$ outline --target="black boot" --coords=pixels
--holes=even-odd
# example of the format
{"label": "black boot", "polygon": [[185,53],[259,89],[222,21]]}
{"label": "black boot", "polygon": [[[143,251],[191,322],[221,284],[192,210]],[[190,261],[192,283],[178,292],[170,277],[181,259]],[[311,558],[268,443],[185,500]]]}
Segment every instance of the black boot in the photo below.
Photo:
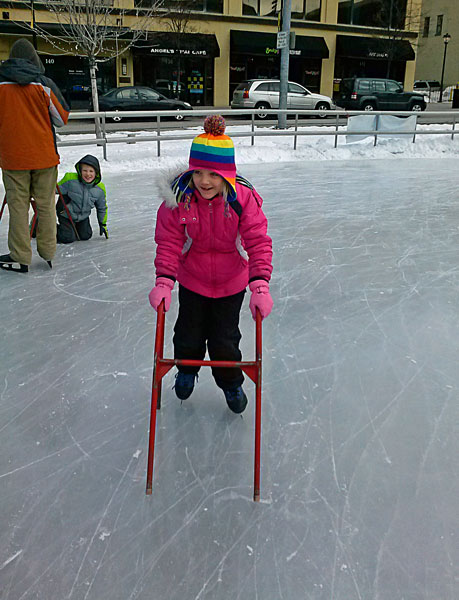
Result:
{"label": "black boot", "polygon": [[223,392],[224,392],[227,404],[231,411],[237,414],[242,413],[245,409],[247,405],[248,401],[246,396],[241,386],[230,389],[224,389]]}
{"label": "black boot", "polygon": [[10,254],[0,255],[0,268],[6,270],[24,273],[28,273],[28,265],[22,264],[17,262],[13,260]]}
{"label": "black boot", "polygon": [[197,378],[197,373],[188,373],[178,372],[176,376],[176,382],[174,387],[177,397],[181,400],[186,400],[190,396],[193,391],[195,383],[195,378]]}

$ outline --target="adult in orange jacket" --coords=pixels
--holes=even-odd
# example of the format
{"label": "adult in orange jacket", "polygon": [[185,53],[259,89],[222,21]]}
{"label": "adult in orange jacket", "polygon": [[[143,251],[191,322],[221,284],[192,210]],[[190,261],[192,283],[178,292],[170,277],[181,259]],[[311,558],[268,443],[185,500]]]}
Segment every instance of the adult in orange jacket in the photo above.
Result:
{"label": "adult in orange jacket", "polygon": [[0,163],[9,211],[8,254],[0,256],[0,268],[27,273],[32,257],[28,221],[30,198],[34,199],[38,210],[37,247],[38,253],[50,266],[56,250],[56,230],[55,193],[59,155],[57,151],[54,127],[65,125],[68,119],[69,108],[60,91],[52,80],[44,76],[44,67],[32,44],[27,39],[19,39],[12,46],[9,59],[0,65]]}

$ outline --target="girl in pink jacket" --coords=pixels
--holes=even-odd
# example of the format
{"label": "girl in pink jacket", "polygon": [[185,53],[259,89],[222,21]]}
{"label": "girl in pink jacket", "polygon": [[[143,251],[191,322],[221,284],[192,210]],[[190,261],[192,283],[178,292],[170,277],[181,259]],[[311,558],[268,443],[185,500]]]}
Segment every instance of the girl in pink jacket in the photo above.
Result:
{"label": "girl in pink jacket", "polygon": [[[250,183],[236,174],[233,142],[225,133],[225,120],[220,116],[209,116],[204,123],[205,133],[198,136],[192,142],[188,169],[173,180],[168,187],[167,196],[158,210],[155,237],[157,248],[155,261],[156,283],[149,296],[152,307],[156,310],[163,299],[166,312],[171,304],[171,291],[177,279],[179,283],[179,313],[174,329],[174,358],[203,360],[207,349],[211,360],[240,361],[242,357],[239,347],[241,336],[239,328],[239,316],[247,284],[251,292],[250,308],[254,319],[258,308],[263,319],[271,312],[273,302],[268,288],[272,270],[272,242],[267,233],[267,220],[261,208],[262,200]],[[242,388],[244,377],[241,368],[213,368],[212,372],[217,385],[223,390],[229,408],[236,413],[242,413],[247,405],[247,398]],[[185,400],[192,394],[199,367],[180,367],[176,377],[175,392],[179,399]]]}

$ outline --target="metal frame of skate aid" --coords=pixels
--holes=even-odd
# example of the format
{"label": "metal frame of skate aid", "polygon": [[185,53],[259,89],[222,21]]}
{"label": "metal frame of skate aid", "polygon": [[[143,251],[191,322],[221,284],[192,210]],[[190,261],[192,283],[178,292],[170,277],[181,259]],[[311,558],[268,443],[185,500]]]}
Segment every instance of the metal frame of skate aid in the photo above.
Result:
{"label": "metal frame of skate aid", "polygon": [[[33,199],[29,199],[32,206],[34,213],[34,214],[30,228],[30,236],[32,239],[32,236],[35,226],[37,219],[37,210],[36,203]],[[0,223],[2,218],[5,207],[7,204],[7,200],[6,193],[0,210]]]}
{"label": "metal frame of skate aid", "polygon": [[156,423],[156,412],[161,406],[161,393],[162,379],[173,366],[203,366],[226,367],[240,367],[256,385],[255,420],[254,480],[253,501],[260,501],[260,460],[261,438],[261,399],[262,377],[262,318],[260,312],[257,308],[256,320],[255,361],[225,361],[178,359],[163,358],[164,342],[165,315],[163,299],[158,308],[155,340],[151,403],[151,408],[146,491],[147,496],[152,494],[152,485]]}
{"label": "metal frame of skate aid", "polygon": [[[56,185],[56,189],[59,195],[61,201],[65,209],[67,214],[76,236],[76,239],[79,240],[79,235],[67,206],[62,195],[59,185]],[[30,228],[30,237],[32,238],[33,233],[36,225],[38,215],[36,203],[31,197],[30,202],[34,212],[34,214]],[[7,198],[6,193],[0,211],[0,221],[1,221],[5,207],[7,204]]]}

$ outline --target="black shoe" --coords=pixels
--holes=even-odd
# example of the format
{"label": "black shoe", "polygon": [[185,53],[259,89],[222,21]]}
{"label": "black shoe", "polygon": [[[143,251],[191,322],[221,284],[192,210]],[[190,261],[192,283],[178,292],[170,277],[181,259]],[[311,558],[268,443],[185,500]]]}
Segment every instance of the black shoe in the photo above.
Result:
{"label": "black shoe", "polygon": [[247,405],[248,401],[246,396],[241,386],[230,389],[223,390],[226,400],[227,404],[231,411],[237,414],[242,413],[245,409]]}
{"label": "black shoe", "polygon": [[176,376],[176,382],[174,387],[176,395],[180,400],[186,400],[191,394],[193,392],[195,381],[197,374],[193,373],[188,373],[178,372]]}
{"label": "black shoe", "polygon": [[0,268],[6,270],[24,273],[28,273],[28,265],[22,264],[17,262],[13,260],[10,254],[0,255]]}

